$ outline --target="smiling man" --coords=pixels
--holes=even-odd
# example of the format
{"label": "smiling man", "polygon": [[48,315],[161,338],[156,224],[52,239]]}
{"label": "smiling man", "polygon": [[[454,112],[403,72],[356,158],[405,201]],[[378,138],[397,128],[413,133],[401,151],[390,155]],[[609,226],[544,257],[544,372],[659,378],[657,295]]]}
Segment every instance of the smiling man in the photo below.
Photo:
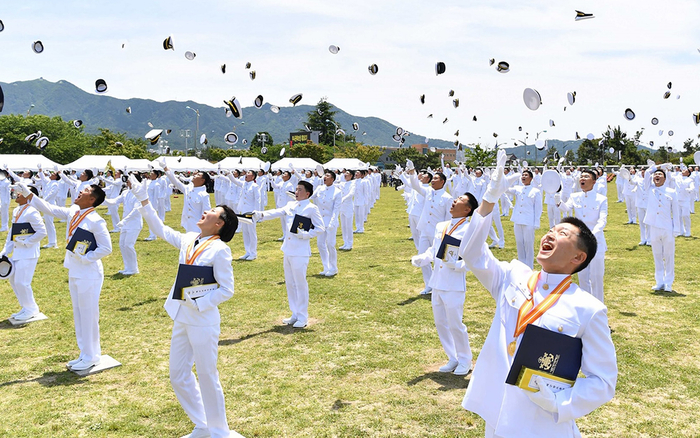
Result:
{"label": "smiling man", "polygon": [[[494,204],[506,189],[507,183],[503,174],[505,151],[499,149],[497,171],[492,179],[461,243],[460,254],[468,267],[496,301],[496,310],[489,332],[482,348],[462,404],[464,408],[481,416],[486,422],[485,437],[571,437],[580,436],[574,419],[586,415],[613,398],[617,377],[616,352],[610,336],[606,306],[571,282],[571,275],[585,268],[596,252],[596,239],[583,221],[568,216],[541,238],[537,260],[543,269],[540,273],[519,261],[505,262],[497,260],[485,244]],[[582,345],[581,377],[577,378],[573,386],[555,393],[538,377],[539,392],[534,393],[504,383],[520,344],[527,322],[543,328],[581,339]]]}
{"label": "smiling man", "polygon": [[210,176],[204,172],[198,172],[194,174],[190,184],[185,185],[175,177],[172,171],[168,168],[165,160],[162,157],[158,162],[165,172],[167,177],[173,186],[183,194],[184,198],[183,209],[181,219],[181,226],[188,232],[198,232],[197,222],[203,213],[211,208],[210,199],[209,195],[206,190],[206,185],[210,180]]}

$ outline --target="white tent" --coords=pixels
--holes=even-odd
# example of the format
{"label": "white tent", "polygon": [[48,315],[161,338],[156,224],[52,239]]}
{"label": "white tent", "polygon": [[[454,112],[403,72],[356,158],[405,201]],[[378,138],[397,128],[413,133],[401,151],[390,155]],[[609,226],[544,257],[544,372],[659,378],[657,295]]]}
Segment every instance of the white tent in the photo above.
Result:
{"label": "white tent", "polygon": [[367,169],[367,164],[358,159],[354,158],[334,158],[322,166],[326,169],[339,170],[345,169],[352,170]]}
{"label": "white tent", "polygon": [[151,162],[147,159],[131,159],[129,162],[128,170],[132,171],[146,171],[150,170],[151,166]]}
{"label": "white tent", "polygon": [[122,155],[84,155],[76,161],[69,163],[64,166],[65,169],[76,170],[93,169],[104,170],[109,162],[111,161],[111,165],[116,169],[120,170],[121,169],[128,168],[129,160],[128,158]]}
{"label": "white tent", "polygon": [[308,170],[313,170],[321,164],[310,158],[284,158],[272,164],[271,168],[273,171],[280,170],[288,170],[291,164],[294,169],[301,170],[301,169]]}
{"label": "white tent", "polygon": [[256,170],[264,168],[264,162],[256,157],[227,157],[215,165],[216,167],[220,166],[222,170],[232,170],[236,169],[241,170]]}
{"label": "white tent", "polygon": [[[164,156],[166,163],[168,168],[174,171],[213,171],[217,170],[217,166],[206,161],[193,156],[183,157]],[[155,169],[160,169],[160,165],[156,162],[160,159],[160,158],[151,162]]]}
{"label": "white tent", "polygon": [[0,154],[0,168],[4,167],[5,164],[11,170],[15,171],[26,170],[37,171],[39,163],[43,169],[52,170],[57,166],[60,170],[64,167],[43,156],[38,154],[35,155],[31,154]]}

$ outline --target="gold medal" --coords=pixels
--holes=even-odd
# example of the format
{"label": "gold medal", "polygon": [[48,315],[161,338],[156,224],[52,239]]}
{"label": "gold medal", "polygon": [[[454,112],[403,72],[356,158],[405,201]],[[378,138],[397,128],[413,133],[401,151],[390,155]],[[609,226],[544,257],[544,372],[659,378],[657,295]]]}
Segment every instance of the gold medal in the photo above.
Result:
{"label": "gold medal", "polygon": [[549,289],[549,285],[545,283],[542,287],[545,291]]}
{"label": "gold medal", "polygon": [[509,356],[514,356],[516,349],[516,340],[515,340],[508,344],[508,348],[507,348]]}

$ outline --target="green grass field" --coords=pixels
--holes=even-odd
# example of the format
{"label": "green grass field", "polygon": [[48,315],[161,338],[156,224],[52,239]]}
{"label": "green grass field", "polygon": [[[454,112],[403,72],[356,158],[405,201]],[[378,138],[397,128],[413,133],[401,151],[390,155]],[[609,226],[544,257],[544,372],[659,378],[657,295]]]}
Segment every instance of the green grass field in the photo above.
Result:
{"label": "green grass field", "polygon": [[[309,265],[310,323],[305,331],[281,326],[281,318],[289,316],[280,248],[281,227],[277,220],[258,224],[259,258],[252,262],[235,260],[244,253],[240,234],[232,240],[236,294],[219,308],[222,316],[219,363],[230,427],[248,437],[358,437],[367,436],[442,437],[483,437],[484,422],[459,406],[470,379],[436,372],[446,360],[436,334],[429,300],[416,294],[423,287],[420,271],[408,262],[415,251],[409,235],[403,198],[391,188],[384,188],[363,235],[356,235],[352,252],[339,252],[340,274],[333,278],[316,276],[322,269],[313,240],[314,255]],[[63,249],[43,250],[33,282],[37,302],[49,319],[15,329],[5,319],[19,307],[8,283],[0,281],[0,430],[5,437],[180,437],[193,428],[177,401],[168,381],[168,353],[172,322],[162,307],[177,271],[177,250],[160,240],[146,243],[147,227],[136,244],[141,274],[128,278],[115,273],[123,267],[118,248],[118,234],[113,234],[114,253],[105,259],[105,280],[100,302],[102,350],[124,365],[83,379],[65,370],[65,363],[77,356],[66,270],[62,267]],[[605,295],[618,356],[619,376],[615,399],[578,422],[585,437],[688,437],[700,435],[700,306],[696,297],[698,237],[677,238],[675,293],[651,292],[654,281],[651,247],[638,247],[639,228],[627,224],[623,204],[615,203],[615,184],[609,184],[610,212],[606,235],[609,248],[606,256]],[[475,358],[480,350],[493,317],[494,301],[469,273],[465,317]],[[505,261],[516,257],[511,223],[505,220],[506,248],[495,253]],[[173,198],[173,211],[168,213],[165,222],[178,228],[182,198]],[[700,236],[699,213],[693,216],[693,236]],[[57,224],[59,236],[65,236],[65,223]],[[536,235],[537,240],[548,227],[544,224]]]}

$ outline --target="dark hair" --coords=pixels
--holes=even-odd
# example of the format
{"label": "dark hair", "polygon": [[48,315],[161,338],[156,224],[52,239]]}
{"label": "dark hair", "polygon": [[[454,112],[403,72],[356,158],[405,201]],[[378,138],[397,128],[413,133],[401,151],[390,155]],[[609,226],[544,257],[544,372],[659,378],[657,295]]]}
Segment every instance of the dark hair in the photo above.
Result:
{"label": "dark hair", "polygon": [[527,169],[522,171],[522,174],[526,174],[525,173],[529,174],[529,175],[531,179],[534,178],[533,174],[529,169],[528,171]]}
{"label": "dark hair", "polygon": [[587,267],[595,256],[597,251],[597,240],[596,238],[588,227],[584,222],[577,218],[569,216],[562,219],[560,223],[567,223],[576,226],[579,230],[577,241],[578,248],[586,253],[586,259],[572,274],[581,271]]}
{"label": "dark hair", "polygon": [[285,174],[290,178],[291,178],[291,172],[285,170],[285,171],[282,172],[282,175],[286,175]]}
{"label": "dark hair", "polygon": [[142,182],[142,177],[140,173],[138,172],[133,172],[132,175],[134,175],[134,176],[138,182]]}
{"label": "dark hair", "polygon": [[660,168],[658,168],[652,173],[661,172],[664,176],[664,178],[666,178],[666,174],[665,171]]}
{"label": "dark hair", "polygon": [[199,173],[203,174],[202,175],[204,180],[204,184],[203,184],[205,187],[209,185],[211,183],[211,179],[210,175],[206,172],[200,171]]}
{"label": "dark hair", "polygon": [[217,209],[219,206],[223,210],[219,216],[224,222],[218,232],[220,239],[224,242],[229,242],[233,238],[238,227],[238,218],[234,212],[229,206],[223,205],[217,205]]}
{"label": "dark hair", "polygon": [[443,181],[443,185],[445,183],[447,179],[445,175],[441,172],[437,172],[436,175]]}
{"label": "dark hair", "polygon": [[93,203],[93,207],[96,207],[102,204],[105,198],[105,193],[103,189],[97,185],[95,184],[89,185],[92,189],[92,196],[95,197],[95,201]]}
{"label": "dark hair", "polygon": [[154,169],[151,171],[155,173],[157,177],[159,177],[163,175],[163,172],[161,170],[157,169]]}
{"label": "dark hair", "polygon": [[354,180],[355,176],[355,172],[354,172],[351,170],[346,170],[346,172],[349,172],[351,176],[351,179],[349,180]]}
{"label": "dark hair", "polygon": [[309,193],[309,197],[313,195],[313,185],[307,181],[299,181],[297,185],[300,186],[304,187],[305,190]]}
{"label": "dark hair", "polygon": [[328,171],[324,173],[325,174],[323,175],[328,174],[332,177],[333,182],[334,180],[335,182],[336,176],[335,172],[331,171]]}
{"label": "dark hair", "polygon": [[255,182],[257,177],[257,172],[253,171],[254,170],[250,170],[246,172],[246,176],[248,172],[252,173],[253,177],[253,181]]}
{"label": "dark hair", "polygon": [[596,180],[598,176],[597,177],[597,173],[590,169],[586,169],[581,171],[581,174],[586,173],[590,174],[594,180]]}
{"label": "dark hair", "polygon": [[59,171],[55,172],[52,174],[56,175],[57,179],[55,180],[61,180],[61,172]]}
{"label": "dark hair", "polygon": [[92,179],[94,176],[93,171],[89,169],[85,169],[83,172],[87,177],[88,180]]}
{"label": "dark hair", "polygon": [[467,192],[463,195],[468,197],[468,203],[471,208],[471,210],[467,216],[468,217],[472,216],[472,215],[476,209],[477,210],[479,204],[478,201],[474,195],[469,192]]}
{"label": "dark hair", "polygon": [[30,186],[28,187],[30,191],[30,192],[37,196],[38,198],[39,194],[38,189],[34,186]]}
{"label": "dark hair", "polygon": [[423,172],[424,174],[428,175],[430,180],[432,180],[433,176],[433,174],[429,172],[427,170]]}

